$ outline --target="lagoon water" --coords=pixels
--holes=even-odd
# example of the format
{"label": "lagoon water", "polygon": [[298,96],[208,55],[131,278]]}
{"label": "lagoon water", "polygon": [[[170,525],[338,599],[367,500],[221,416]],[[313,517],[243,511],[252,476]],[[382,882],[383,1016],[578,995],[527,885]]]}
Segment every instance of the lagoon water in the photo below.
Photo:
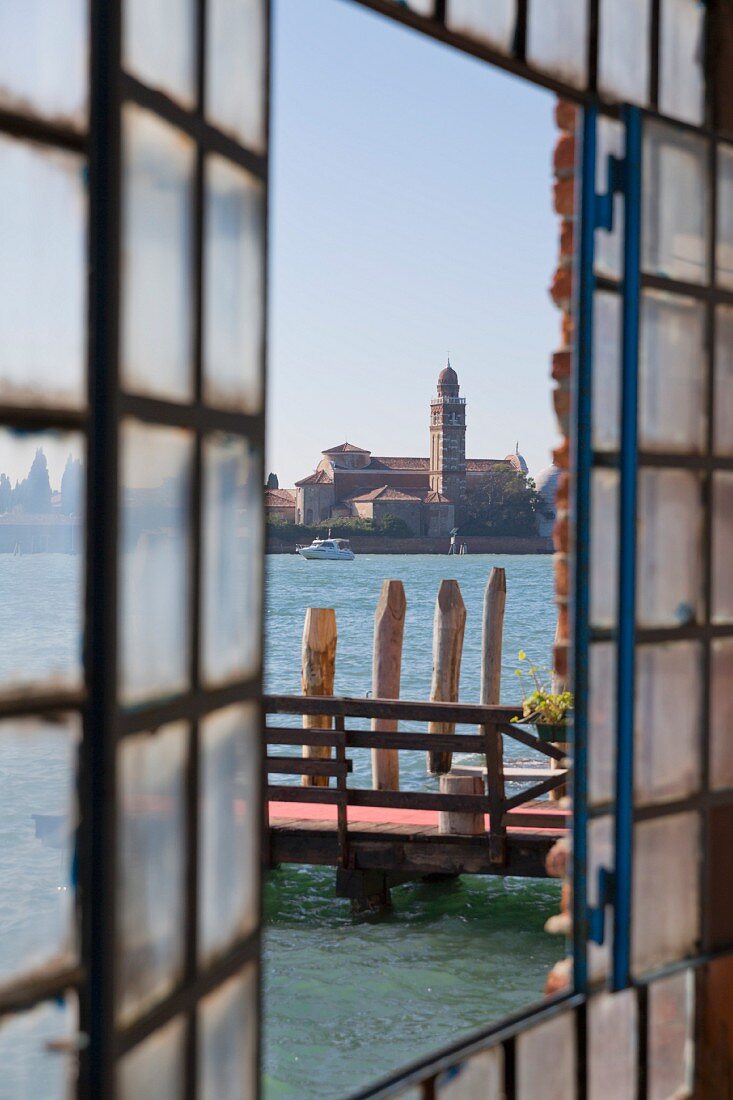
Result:
{"label": "lagoon water", "polygon": [[[394,910],[389,916],[353,918],[347,901],[334,898],[334,870],[285,867],[269,875],[265,886],[264,1063],[266,1098],[337,1098],[487,1021],[539,999],[547,971],[564,950],[561,942],[543,932],[544,921],[558,906],[558,883],[469,877],[438,885],[405,885],[393,891]],[[505,566],[508,586],[502,701],[516,701],[516,651],[522,647],[540,664],[547,664],[555,626],[551,557],[405,557],[360,555],[354,563],[309,563],[291,555],[268,557],[266,688],[272,692],[299,692],[300,639],[307,606],[335,606],[339,633],[336,691],[363,696],[370,688],[373,615],[383,578],[400,578],[406,586],[407,608],[402,684],[402,697],[427,698],[430,684],[432,616],[440,579],[458,578],[468,612],[461,681],[461,700],[478,699],[481,605],[491,565]],[[70,739],[61,728],[39,735],[31,768],[24,740],[7,732],[0,747],[0,980],[18,963],[10,944],[29,960],[55,936],[61,936],[69,910],[69,861],[59,849],[36,840],[32,812],[64,812],[65,782],[72,772]],[[80,559],[64,555],[0,556],[0,681],[52,676],[59,682],[74,684],[81,668]],[[64,1067],[57,1055],[38,1056],[39,1039],[57,1037],[74,1024],[60,1006],[50,1005],[41,1015],[22,1019],[16,1030],[0,1027],[0,1100],[54,1095]],[[426,787],[424,754],[415,752],[402,767],[404,787]],[[369,783],[368,753],[357,760],[352,783]]]}
{"label": "lagoon water", "polygon": [[[265,890],[265,1098],[339,1098],[480,1025],[539,1000],[548,970],[563,951],[563,944],[543,931],[544,921],[558,908],[559,888],[557,882],[466,877],[445,884],[406,885],[392,891],[394,910],[389,916],[352,918],[348,901],[334,898],[334,870],[285,867],[269,875]],[[384,578],[402,579],[407,600],[401,696],[426,700],[430,692],[433,609],[441,578],[458,579],[468,612],[459,695],[462,701],[478,701],[483,593],[492,565],[506,567],[507,601],[501,701],[517,702],[516,655],[521,647],[541,666],[549,665],[555,622],[551,556],[464,556],[460,557],[360,555],[354,563],[306,562],[292,555],[269,556],[266,614],[266,688],[272,692],[299,692],[300,645],[305,608],[312,605],[336,608],[338,638],[335,692],[362,696],[371,688],[371,653],[374,610]],[[430,789],[423,753],[415,753],[402,763],[402,787]],[[357,754],[352,784],[369,785],[369,754]],[[516,762],[529,761],[525,750],[517,745]]]}

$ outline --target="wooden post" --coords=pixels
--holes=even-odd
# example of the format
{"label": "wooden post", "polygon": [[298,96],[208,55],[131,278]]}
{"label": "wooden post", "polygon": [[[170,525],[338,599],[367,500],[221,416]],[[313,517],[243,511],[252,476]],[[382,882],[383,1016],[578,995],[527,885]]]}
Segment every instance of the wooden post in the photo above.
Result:
{"label": "wooden post", "polygon": [[[484,594],[482,626],[482,641],[480,701],[483,705],[499,705],[500,693],[504,619],[506,598],[506,574],[503,568],[493,567]],[[478,730],[484,735],[486,763],[486,780],[489,803],[491,855],[492,862],[504,862],[504,845],[505,828],[503,824],[505,789],[503,762],[503,737],[494,727],[487,725]]]}
{"label": "wooden post", "polygon": [[[464,813],[453,811],[439,811],[438,826],[440,834],[453,835],[481,835],[485,833],[484,822],[484,815],[480,813]],[[440,779],[440,793],[452,795],[475,795],[480,797],[484,795],[483,781],[481,776],[464,776],[442,775]]]}
{"label": "wooden post", "polygon": [[[372,693],[375,698],[398,699],[400,694],[401,665],[406,605],[403,583],[398,580],[384,580],[375,615],[373,654],[373,668]],[[399,753],[397,749],[371,749],[373,789],[378,790],[399,790]],[[395,732],[398,727],[397,721],[392,719],[372,719],[372,731]]]}
{"label": "wooden post", "polygon": [[[308,608],[306,612],[302,643],[302,665],[301,682],[303,695],[328,696],[333,694],[337,635],[335,610],[328,608]],[[303,715],[303,729],[331,729],[331,719],[327,716]],[[303,758],[330,758],[331,752],[329,747],[311,747],[303,745]],[[303,775],[300,782],[304,786],[329,786],[329,776]]]}
{"label": "wooden post", "polygon": [[[466,618],[466,611],[457,580],[443,580],[440,585],[435,609],[433,639],[433,669],[430,701],[458,702],[460,667]],[[428,754],[428,771],[433,774],[445,774],[450,770],[452,758],[451,752],[430,752]],[[454,733],[454,723],[432,722],[428,726],[428,733]]]}
{"label": "wooden post", "polygon": [[[553,667],[551,687],[551,691],[556,694],[563,692],[565,689],[565,682],[555,674]],[[567,795],[567,787],[564,785],[549,791],[549,797],[550,801],[559,801]],[[553,666],[554,664],[554,652],[561,639],[559,617],[558,618],[554,637],[553,654]],[[550,764],[551,771],[560,768],[560,762],[552,758]],[[558,743],[557,747],[561,748],[564,752],[568,753],[570,747],[568,743]]]}

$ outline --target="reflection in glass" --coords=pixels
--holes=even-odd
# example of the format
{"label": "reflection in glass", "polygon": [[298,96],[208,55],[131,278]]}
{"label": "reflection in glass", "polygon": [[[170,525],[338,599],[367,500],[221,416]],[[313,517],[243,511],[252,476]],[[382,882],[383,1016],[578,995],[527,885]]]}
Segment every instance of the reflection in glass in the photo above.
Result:
{"label": "reflection in glass", "polygon": [[72,1039],[78,1029],[78,1010],[75,996],[69,994],[64,999],[44,1002],[29,1011],[0,1019],[0,1064],[3,1068],[0,1083],[0,1095],[9,1100],[66,1100],[75,1093],[77,1074],[74,1058],[65,1057],[56,1050],[49,1050],[48,1044]]}
{"label": "reflection in glass", "polygon": [[182,973],[184,950],[184,900],[185,836],[184,775],[188,729],[184,722],[162,726],[157,732],[128,736],[121,740],[118,751],[119,808],[118,843],[118,1012],[122,1019],[131,1019],[169,992]]}
{"label": "reflection in glass", "polygon": [[616,679],[616,650],[612,643],[596,642],[591,645],[589,666],[588,749],[588,797],[590,806],[609,802],[613,794],[615,771],[615,703]]}
{"label": "reflection in glass", "polygon": [[733,472],[717,472],[713,475],[713,521],[712,544],[712,621],[718,623],[733,623]]}
{"label": "reflection in glass", "polygon": [[639,442],[640,448],[661,451],[700,451],[704,445],[706,424],[704,401],[706,366],[704,344],[704,305],[689,298],[646,290],[642,295],[640,361]]}
{"label": "reflection in glass", "polygon": [[611,994],[601,993],[589,999],[587,1015],[588,1039],[588,1100],[629,1100],[636,1095],[638,1041],[637,1032],[638,1015],[636,993],[632,988]]}
{"label": "reflection in glass", "polygon": [[193,248],[192,189],[195,149],[193,141],[146,110],[130,104],[123,108],[123,203],[121,324],[121,362],[123,386],[132,391],[183,401],[192,396],[192,252]]}
{"label": "reflection in glass", "polygon": [[504,1052],[501,1045],[470,1056],[464,1061],[444,1072],[437,1080],[435,1090],[436,1100],[501,1100],[504,1096]]}
{"label": "reflection in glass", "polygon": [[259,459],[246,440],[240,437],[215,436],[206,438],[204,446],[204,555],[202,638],[202,662],[204,679],[211,685],[235,678],[255,673],[260,663],[260,624],[262,576],[262,479]]}
{"label": "reflection in glass", "polygon": [[700,783],[700,751],[701,699],[700,695],[701,653],[697,642],[678,642],[673,644],[639,646],[637,650],[636,671],[634,782],[636,802],[640,804],[682,798],[696,791]]}
{"label": "reflection in glass", "polygon": [[602,0],[599,12],[599,86],[601,93],[614,101],[631,102],[644,106],[648,101],[650,0]]}
{"label": "reflection in glass", "polygon": [[177,1017],[169,1024],[157,1031],[121,1058],[119,1062],[117,1100],[144,1100],[148,1098],[156,1100],[184,1100],[184,1056],[185,1020]]}
{"label": "reflection in glass", "polygon": [[448,0],[446,19],[446,24],[451,31],[464,34],[469,37],[488,44],[504,53],[510,53],[512,49],[516,19],[517,0],[495,0],[490,4],[486,4],[484,0]]}
{"label": "reflection in glass", "polygon": [[620,388],[622,300],[619,294],[597,291],[594,296],[593,339],[593,445],[595,450],[608,451],[618,450],[620,443]]}
{"label": "reflection in glass", "polygon": [[39,116],[47,120],[81,129],[86,125],[88,64],[88,0],[0,0],[0,107],[30,116]]}
{"label": "reflection in glass", "polygon": [[206,221],[204,315],[204,398],[211,404],[252,412],[259,411],[262,401],[262,371],[264,303],[264,197],[261,183],[244,170],[217,156],[210,156],[206,164]]}
{"label": "reflection in glass", "polygon": [[193,443],[190,433],[183,430],[146,425],[127,419],[121,432],[121,482],[120,643],[121,695],[126,704],[163,697],[185,689],[189,681],[189,501]]}
{"label": "reflection in glass", "polygon": [[714,449],[718,454],[733,455],[733,307],[719,306],[716,311],[715,320],[715,342]]}
{"label": "reflection in glass", "polygon": [[704,39],[705,9],[704,5],[684,0],[662,0],[660,22],[659,108],[662,113],[690,123],[702,123],[703,116],[704,81],[702,67],[702,61],[705,51]]}
{"label": "reflection in glass", "polygon": [[0,636],[13,642],[0,647],[0,692],[4,694],[36,690],[77,689],[82,686],[82,582],[84,535],[84,481],[82,440],[79,435],[49,432],[16,432],[0,428],[0,588],[4,595],[0,602]]}
{"label": "reflection in glass", "polygon": [[647,1100],[668,1100],[675,1097],[692,1096],[693,1076],[694,980],[693,971],[687,970],[652,982],[648,987]]}
{"label": "reflection in glass", "polygon": [[195,37],[196,25],[194,0],[125,0],[123,11],[123,64],[126,70],[146,84],[162,91],[187,107],[193,106],[195,89]]}
{"label": "reflection in glass", "polygon": [[0,775],[2,779],[2,798],[0,802],[0,883],[4,884],[0,923],[0,984],[25,972],[39,971],[40,967],[70,965],[76,952],[74,917],[74,864],[75,853],[77,748],[81,725],[74,715],[57,721],[19,718],[0,721]]}
{"label": "reflection in glass", "polygon": [[716,277],[718,284],[729,289],[733,288],[733,148],[728,145],[719,144],[717,148],[718,158],[718,184],[716,230]]}
{"label": "reflection in glass", "polygon": [[201,722],[201,784],[199,933],[200,954],[203,960],[231,945],[234,939],[251,931],[257,920],[259,873],[259,791],[260,763],[258,709],[254,703],[228,707],[209,716]]}
{"label": "reflection in glass", "polygon": [[642,230],[642,263],[645,271],[693,283],[705,282],[707,274],[706,238],[708,205],[706,201],[707,161],[707,142],[702,138],[656,122],[646,121],[644,129],[643,169],[644,184]]}
{"label": "reflection in glass", "polygon": [[198,1033],[199,1050],[198,1069],[198,1100],[254,1100],[257,1095],[257,1064],[256,1060],[257,1018],[257,986],[255,965],[251,963],[241,976],[230,980],[204,999],[199,1010]]}
{"label": "reflection in glass", "polygon": [[637,556],[638,578],[637,617],[642,626],[681,626],[697,621],[700,615],[702,593],[701,524],[702,518],[701,487],[697,474],[685,470],[643,468],[638,475],[638,533]]}
{"label": "reflection in glass", "polygon": [[265,68],[266,50],[265,7],[262,0],[207,0],[207,27],[206,102],[209,121],[255,151],[263,151],[265,144]]}
{"label": "reflection in glass", "polygon": [[[595,246],[594,269],[597,274],[606,275],[612,278],[621,278],[623,266],[624,203],[622,194],[616,193],[613,198],[613,230],[597,229],[595,233]],[[596,171],[598,194],[606,194],[610,189],[610,182],[608,176],[608,157],[612,154],[618,157],[623,157],[625,150],[625,133],[623,125],[617,121],[602,115],[598,118],[597,135]]]}
{"label": "reflection in glass", "polygon": [[516,1054],[517,1100],[536,1100],[541,1097],[545,1100],[572,1100],[576,1095],[576,1043],[574,1014],[569,1011],[519,1033],[516,1039]]}
{"label": "reflection in glass", "polygon": [[[597,907],[600,901],[598,890],[598,873],[601,868],[613,868],[613,818],[608,815],[593,818],[589,821],[587,834],[588,844],[588,868],[587,885],[589,906]],[[611,906],[605,906],[605,935],[603,944],[597,944],[589,940],[587,945],[588,974],[591,981],[599,981],[607,976],[610,970],[611,948],[613,941],[613,910]]]}
{"label": "reflection in glass", "polygon": [[87,213],[83,157],[0,135],[0,237],[4,251],[0,273],[0,403],[78,407],[85,402],[86,272],[85,250]]}
{"label": "reflection in glass", "polygon": [[591,551],[590,574],[590,619],[594,626],[613,626],[617,616],[618,562],[618,503],[619,481],[617,470],[594,469],[592,474],[591,493]]}
{"label": "reflection in glass", "polygon": [[587,6],[574,0],[528,0],[527,60],[531,64],[574,86],[584,87],[587,79],[586,57],[587,53]]}
{"label": "reflection in glass", "polygon": [[733,638],[722,638],[711,641],[711,704],[710,727],[710,784],[715,789],[733,788],[733,693],[730,688],[733,683]]}
{"label": "reflection in glass", "polygon": [[[632,922],[632,973],[637,976],[692,954],[695,950],[699,934],[699,820],[695,811],[639,822],[634,827],[634,856]],[[659,904],[659,898],[664,898],[664,905]]]}

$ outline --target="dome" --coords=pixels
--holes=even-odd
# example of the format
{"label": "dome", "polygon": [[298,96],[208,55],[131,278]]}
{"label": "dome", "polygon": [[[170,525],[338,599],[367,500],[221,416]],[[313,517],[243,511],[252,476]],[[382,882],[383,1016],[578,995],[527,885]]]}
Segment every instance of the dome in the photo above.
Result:
{"label": "dome", "polygon": [[540,472],[535,479],[535,485],[538,492],[542,498],[548,505],[554,509],[560,470],[556,465],[552,464]]}
{"label": "dome", "polygon": [[458,376],[454,369],[450,365],[450,361],[448,364],[439,374],[438,379],[438,383],[442,385],[458,385]]}

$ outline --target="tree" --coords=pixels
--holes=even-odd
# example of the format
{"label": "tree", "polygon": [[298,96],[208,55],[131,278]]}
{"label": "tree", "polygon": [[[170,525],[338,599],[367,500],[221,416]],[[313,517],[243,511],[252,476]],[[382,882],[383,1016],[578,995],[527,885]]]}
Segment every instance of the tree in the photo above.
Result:
{"label": "tree", "polygon": [[81,460],[68,455],[60,486],[61,502],[61,511],[68,515],[79,515],[82,510],[83,488],[83,474]]}
{"label": "tree", "polygon": [[272,472],[268,474],[266,485],[266,489],[271,490],[275,490],[279,489],[279,481],[277,475]]}
{"label": "tree", "polygon": [[547,513],[547,509],[537,490],[533,479],[520,473],[508,464],[500,464],[492,472],[486,483],[470,495],[468,503],[468,521],[460,527],[463,534],[530,536],[536,535],[539,518]]}
{"label": "tree", "polygon": [[12,510],[12,504],[13,492],[11,483],[7,475],[0,473],[0,513],[6,513]]}
{"label": "tree", "polygon": [[51,511],[51,498],[52,494],[49,477],[47,461],[42,448],[38,448],[26,479],[16,485],[13,491],[12,509],[32,514],[43,514]]}

